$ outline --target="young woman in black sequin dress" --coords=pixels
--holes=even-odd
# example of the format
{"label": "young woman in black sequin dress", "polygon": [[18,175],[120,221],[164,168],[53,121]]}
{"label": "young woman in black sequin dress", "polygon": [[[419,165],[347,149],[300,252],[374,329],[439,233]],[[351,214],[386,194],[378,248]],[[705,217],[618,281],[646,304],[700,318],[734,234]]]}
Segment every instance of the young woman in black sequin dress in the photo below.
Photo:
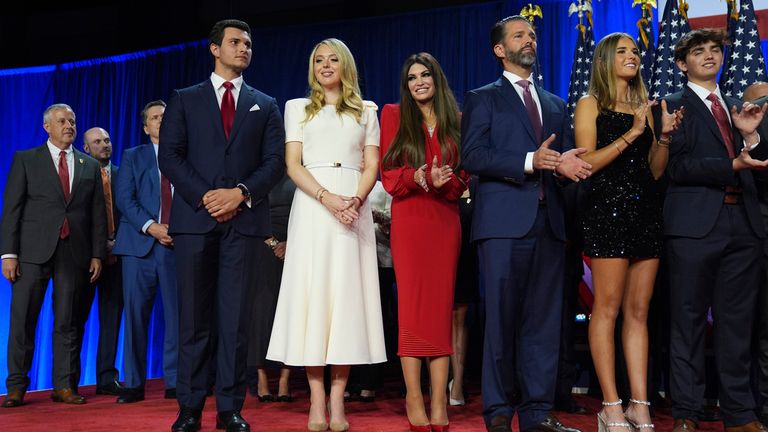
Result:
{"label": "young woman in black sequin dress", "polygon": [[[595,298],[589,328],[590,349],[604,398],[603,409],[598,415],[598,431],[652,431],[646,387],[648,340],[646,318],[658,267],[662,244],[661,200],[656,181],[663,174],[668,158],[669,135],[682,119],[682,112],[667,113],[665,101],[661,103],[662,132],[659,141],[654,137],[651,109],[658,102],[649,100],[640,72],[640,59],[637,46],[631,36],[623,33],[613,33],[603,38],[595,49],[589,92],[576,106],[574,122],[576,145],[589,151],[581,157],[593,166],[591,189],[587,195],[583,218],[585,254],[592,258],[592,273]],[[622,409],[615,382],[615,366],[614,326],[619,310],[623,312],[622,338],[631,391],[630,404],[625,414]]]}

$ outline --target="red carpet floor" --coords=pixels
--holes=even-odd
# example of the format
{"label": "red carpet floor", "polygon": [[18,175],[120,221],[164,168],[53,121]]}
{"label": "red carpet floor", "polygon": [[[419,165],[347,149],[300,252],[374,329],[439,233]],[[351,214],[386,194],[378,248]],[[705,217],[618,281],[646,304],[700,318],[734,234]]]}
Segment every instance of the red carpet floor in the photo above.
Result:
{"label": "red carpet floor", "polygon": [[[94,386],[82,387],[80,392],[89,399],[85,406],[74,406],[50,402],[49,391],[28,393],[24,407],[9,409],[0,409],[0,432],[19,431],[43,432],[94,431],[169,431],[177,410],[176,401],[163,399],[163,386],[161,380],[153,380],[148,383],[145,401],[129,405],[116,405],[114,396],[96,396]],[[381,432],[403,432],[408,431],[403,399],[398,396],[397,384],[388,385],[373,403],[351,402],[347,404],[347,415],[352,431]],[[292,403],[261,403],[255,398],[248,395],[243,412],[244,417],[250,422],[253,431],[298,432],[305,431],[309,404],[306,391],[298,390],[293,393],[297,400]],[[484,431],[479,390],[476,386],[469,386],[468,405],[461,407],[450,407],[451,430],[457,432]],[[597,431],[595,415],[572,415],[556,413],[561,420],[569,426],[581,428],[585,432]],[[215,404],[213,398],[209,398],[204,412],[203,431],[215,431]],[[657,409],[655,420],[658,432],[672,431],[672,422],[667,409]],[[594,411],[600,408],[600,400],[587,396],[577,396],[578,402]],[[702,431],[711,432],[724,430],[721,423],[701,423]],[[295,388],[305,388],[297,382]]]}

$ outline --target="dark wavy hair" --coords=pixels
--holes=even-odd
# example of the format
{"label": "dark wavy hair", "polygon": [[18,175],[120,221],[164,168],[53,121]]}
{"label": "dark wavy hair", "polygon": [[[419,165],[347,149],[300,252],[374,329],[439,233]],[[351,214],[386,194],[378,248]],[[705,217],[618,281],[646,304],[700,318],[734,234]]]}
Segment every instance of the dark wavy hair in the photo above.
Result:
{"label": "dark wavy hair", "polygon": [[432,103],[437,122],[436,131],[441,148],[441,152],[444,163],[449,164],[455,169],[460,165],[460,123],[458,106],[439,62],[430,53],[422,52],[408,57],[402,67],[400,83],[400,122],[398,131],[382,162],[383,168],[388,169],[400,166],[419,167],[425,163],[424,143],[426,138],[422,125],[423,117],[421,112],[413,98],[408,87],[408,73],[411,67],[417,63],[427,68],[432,76],[435,91]]}

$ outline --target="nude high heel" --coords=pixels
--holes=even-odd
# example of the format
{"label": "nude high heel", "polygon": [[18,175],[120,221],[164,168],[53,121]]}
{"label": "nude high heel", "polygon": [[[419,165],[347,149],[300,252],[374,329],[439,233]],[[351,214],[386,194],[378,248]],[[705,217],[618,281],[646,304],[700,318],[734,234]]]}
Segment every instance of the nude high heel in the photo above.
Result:
{"label": "nude high heel", "polygon": [[[633,432],[639,431],[643,429],[655,429],[655,425],[652,423],[639,423],[635,421],[625,412],[625,418],[632,428]],[[650,408],[651,403],[646,400],[638,400],[629,398],[630,403],[635,404],[644,405]]]}
{"label": "nude high heel", "polygon": [[[622,428],[626,430],[632,431],[631,426],[628,422],[608,422],[602,410],[597,413],[598,425],[598,432],[610,432],[610,428]],[[620,399],[613,402],[609,402],[603,401],[602,404],[604,406],[619,406],[622,404],[622,400]]]}

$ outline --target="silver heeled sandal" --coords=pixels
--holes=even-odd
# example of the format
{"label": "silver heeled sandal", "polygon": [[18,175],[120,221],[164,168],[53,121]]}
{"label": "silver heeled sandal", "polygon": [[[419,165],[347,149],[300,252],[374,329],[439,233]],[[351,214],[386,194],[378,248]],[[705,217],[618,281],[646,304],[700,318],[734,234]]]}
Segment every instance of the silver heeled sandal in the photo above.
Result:
{"label": "silver heeled sandal", "polygon": [[[643,429],[651,429],[655,430],[655,425],[652,423],[638,423],[625,413],[625,418],[630,425],[633,431],[635,432],[639,431]],[[650,408],[651,404],[648,400],[638,400],[629,398],[630,404],[635,404],[642,405],[646,406]]]}
{"label": "silver heeled sandal", "polygon": [[[610,428],[622,428],[631,431],[631,425],[627,422],[608,422],[603,414],[603,410],[597,413],[598,425],[598,432],[610,432]],[[613,402],[609,402],[603,401],[602,404],[604,406],[619,406],[622,404],[622,400],[620,399]]]}

